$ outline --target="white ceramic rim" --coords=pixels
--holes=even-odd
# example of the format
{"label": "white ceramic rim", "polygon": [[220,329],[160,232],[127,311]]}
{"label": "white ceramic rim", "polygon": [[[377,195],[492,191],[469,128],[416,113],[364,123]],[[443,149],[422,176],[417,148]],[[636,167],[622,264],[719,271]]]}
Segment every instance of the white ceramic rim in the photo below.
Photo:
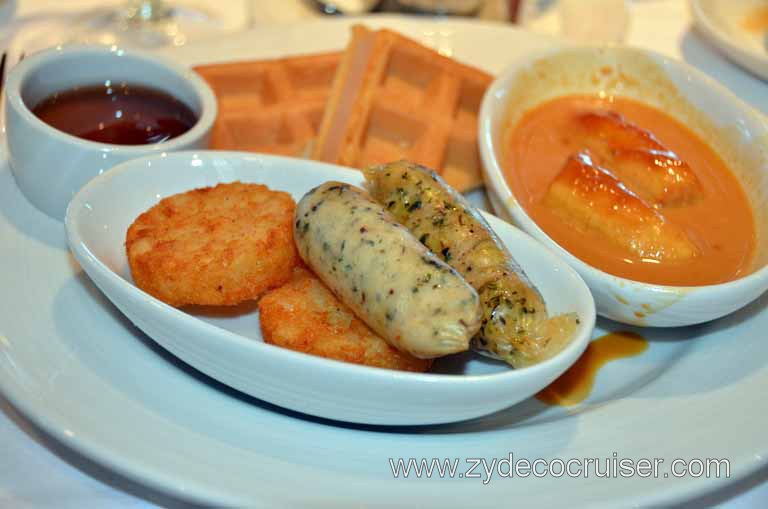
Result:
{"label": "white ceramic rim", "polygon": [[[173,151],[202,137],[212,128],[217,116],[217,101],[213,91],[207,83],[192,70],[163,57],[156,56],[139,50],[118,48],[117,46],[72,44],[60,46],[44,50],[29,56],[14,66],[7,76],[4,93],[7,107],[12,107],[33,127],[62,142],[80,146],[84,149],[95,150],[108,150],[112,153],[130,155],[144,155],[149,151],[154,152]],[[139,61],[148,61],[163,67],[170,73],[175,74],[190,86],[200,103],[200,112],[196,122],[190,129],[178,136],[156,144],[123,145],[98,142],[80,138],[50,126],[35,115],[26,104],[21,95],[21,91],[29,74],[42,69],[52,60],[63,54],[87,59],[96,56],[103,56],[114,52],[118,58],[126,57]],[[136,83],[142,83],[141,78],[137,78]]]}
{"label": "white ceramic rim", "polygon": [[[757,285],[762,280],[768,278],[768,264],[746,275],[731,281],[711,285],[689,286],[662,285],[642,282],[616,276],[603,271],[579,259],[557,243],[533,221],[515,197],[503,176],[502,168],[496,157],[497,149],[494,142],[490,120],[492,108],[492,96],[505,94],[509,84],[519,69],[526,67],[537,61],[554,55],[564,50],[568,51],[581,50],[585,51],[604,50],[610,51],[616,49],[633,52],[649,57],[664,67],[669,66],[677,66],[693,79],[698,80],[720,93],[724,99],[730,101],[740,114],[749,117],[763,128],[764,132],[768,135],[768,121],[724,86],[700,71],[685,63],[662,55],[654,51],[618,45],[600,46],[573,46],[550,48],[530,53],[514,62],[498,75],[487,91],[481,104],[478,132],[479,146],[483,164],[483,175],[488,189],[516,221],[524,225],[526,229],[536,230],[542,237],[548,239],[548,248],[554,248],[557,254],[566,260],[568,264],[597,278],[608,279],[618,285],[631,285],[644,291],[651,292],[677,294],[703,290],[719,292],[732,290],[736,287]],[[510,200],[514,201],[514,206],[508,204]]]}

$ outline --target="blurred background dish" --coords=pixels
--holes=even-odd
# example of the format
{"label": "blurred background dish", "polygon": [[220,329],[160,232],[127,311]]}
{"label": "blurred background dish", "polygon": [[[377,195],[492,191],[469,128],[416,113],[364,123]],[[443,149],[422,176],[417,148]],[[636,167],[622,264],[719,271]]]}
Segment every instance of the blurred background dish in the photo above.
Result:
{"label": "blurred background dish", "polygon": [[768,81],[768,4],[761,0],[691,0],[690,5],[696,28],[716,48],[735,62],[763,79]]}

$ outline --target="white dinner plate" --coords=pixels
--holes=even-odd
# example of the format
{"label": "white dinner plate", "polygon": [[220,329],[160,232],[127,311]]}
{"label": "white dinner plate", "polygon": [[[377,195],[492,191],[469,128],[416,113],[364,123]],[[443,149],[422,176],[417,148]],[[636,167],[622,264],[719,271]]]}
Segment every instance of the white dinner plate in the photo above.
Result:
{"label": "white dinner plate", "polygon": [[[730,59],[763,79],[768,81],[768,21],[768,4],[763,0],[690,0],[692,14],[695,26],[705,37]],[[764,25],[762,29],[757,28]]]}
{"label": "white dinner plate", "polygon": [[[768,426],[768,410],[764,392],[768,385],[767,296],[717,322],[681,329],[638,330],[651,344],[642,355],[609,363],[600,372],[589,400],[575,408],[548,407],[534,398],[482,419],[444,426],[388,428],[354,426],[303,417],[233,391],[177,361],[129,323],[92,284],[68,253],[62,224],[35,210],[20,194],[4,161],[0,176],[0,389],[26,416],[67,445],[133,479],[184,499],[201,500],[218,506],[407,507],[544,507],[558,505],[622,506],[669,503],[716,489],[764,464],[768,446],[763,436]],[[514,55],[546,46],[550,41],[501,25],[378,18],[370,24],[392,26],[492,72],[499,72]],[[344,19],[262,29],[212,45],[200,45],[177,52],[177,61],[198,62],[317,51],[342,47],[350,20]],[[476,458],[507,460],[511,453],[515,460],[601,458],[664,460],[658,478],[598,478],[594,473],[576,478],[546,476],[474,478],[480,466],[464,477]],[[393,478],[390,458],[458,459],[456,478]],[[731,479],[668,475],[670,464],[676,459],[729,459]],[[619,328],[615,323],[601,321],[596,334]]]}

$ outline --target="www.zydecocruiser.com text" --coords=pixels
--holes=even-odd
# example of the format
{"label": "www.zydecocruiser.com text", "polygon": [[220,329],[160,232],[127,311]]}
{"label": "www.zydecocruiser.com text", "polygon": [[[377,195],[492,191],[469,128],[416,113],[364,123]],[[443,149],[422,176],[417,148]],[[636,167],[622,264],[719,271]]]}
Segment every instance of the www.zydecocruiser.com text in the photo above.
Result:
{"label": "www.zydecocruiser.com text", "polygon": [[463,478],[480,480],[485,484],[495,479],[538,477],[605,478],[681,478],[685,477],[700,478],[730,478],[730,463],[729,459],[705,458],[682,459],[646,458],[634,459],[618,457],[617,452],[606,458],[537,459],[515,458],[513,453],[509,453],[507,458],[389,458],[389,465],[393,477],[402,479],[413,478]]}

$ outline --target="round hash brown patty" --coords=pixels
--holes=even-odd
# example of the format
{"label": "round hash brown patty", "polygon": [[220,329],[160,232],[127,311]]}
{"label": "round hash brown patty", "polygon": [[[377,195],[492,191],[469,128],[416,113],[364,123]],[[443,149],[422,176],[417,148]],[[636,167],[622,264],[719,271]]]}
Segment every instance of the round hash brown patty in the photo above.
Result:
{"label": "round hash brown patty", "polygon": [[266,294],[259,302],[259,317],[261,329],[265,342],[305,353],[342,361],[376,367],[408,371],[425,372],[432,364],[432,359],[418,359],[391,346],[364,323],[325,286],[319,278],[303,267],[297,267],[291,280],[283,286]]}
{"label": "round hash brown patty", "polygon": [[295,202],[288,193],[271,190],[264,185],[235,182],[194,190],[168,197],[138,217],[128,230],[126,238],[126,251],[133,279],[138,287],[166,303],[177,307],[189,304],[204,305],[234,305],[244,301],[258,298],[261,294],[286,282],[298,260],[292,229]]}

